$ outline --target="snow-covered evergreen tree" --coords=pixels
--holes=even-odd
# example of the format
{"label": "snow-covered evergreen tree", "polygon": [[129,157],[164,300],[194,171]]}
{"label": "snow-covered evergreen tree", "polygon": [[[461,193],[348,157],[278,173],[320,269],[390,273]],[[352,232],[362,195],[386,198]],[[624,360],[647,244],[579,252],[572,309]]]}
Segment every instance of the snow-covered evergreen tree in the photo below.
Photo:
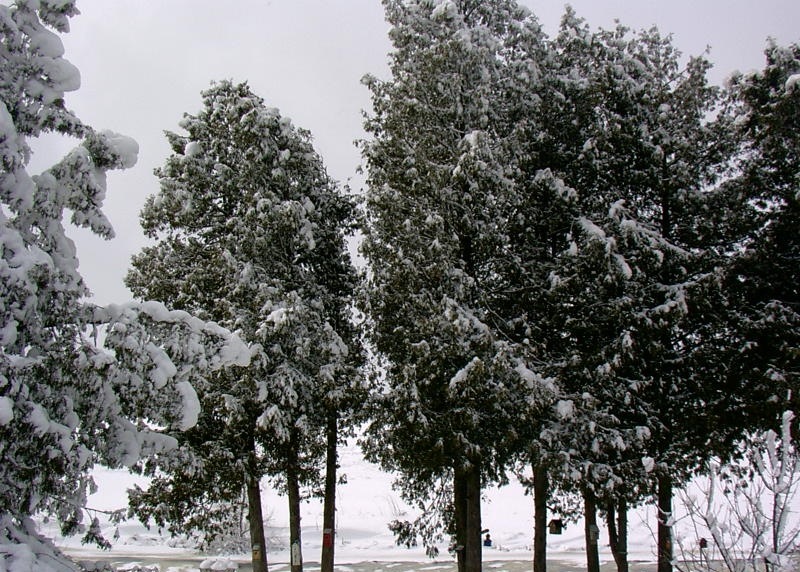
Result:
{"label": "snow-covered evergreen tree", "polygon": [[754,429],[766,430],[773,425],[785,409],[796,409],[800,394],[797,390],[800,373],[800,248],[797,230],[800,219],[800,61],[800,45],[780,46],[771,43],[766,50],[766,67],[758,73],[734,76],[730,85],[735,107],[732,115],[742,144],[738,175],[724,186],[740,216],[731,216],[725,221],[741,238],[727,281],[731,307],[735,309],[728,361],[730,365],[729,377],[737,393],[746,396],[732,407],[742,424]]}
{"label": "snow-covered evergreen tree", "polygon": [[[42,514],[57,520],[64,534],[85,533],[85,540],[103,543],[97,522],[85,523],[86,498],[94,486],[89,472],[97,461],[112,467],[131,466],[144,457],[176,449],[176,439],[153,428],[166,427],[176,432],[190,428],[197,420],[198,404],[194,386],[202,383],[209,371],[231,363],[246,364],[250,356],[246,347],[220,327],[152,302],[98,308],[88,301],[90,293],[79,272],[75,246],[66,233],[63,221],[68,212],[74,225],[86,227],[102,237],[111,238],[114,232],[102,211],[107,170],[132,167],[139,151],[134,140],[109,132],[96,132],[65,108],[64,94],[80,86],[78,70],[63,57],[64,47],[57,32],[67,32],[69,18],[77,13],[74,1],[22,0],[0,8],[0,198],[0,276],[0,495],[0,569],[24,572],[78,569],[37,532],[32,517]],[[49,131],[83,140],[72,152],[39,175],[29,175],[30,140]],[[103,336],[105,348],[96,345]]]}
{"label": "snow-covered evergreen tree", "polygon": [[484,484],[500,478],[508,462],[528,438],[529,419],[549,400],[554,387],[531,366],[532,347],[511,315],[519,265],[511,248],[510,223],[519,203],[515,179],[518,173],[511,142],[515,128],[513,110],[520,111],[527,92],[516,79],[527,74],[528,86],[536,81],[536,60],[526,57],[543,41],[537,22],[511,0],[384,1],[384,5],[394,49],[390,57],[392,78],[385,82],[369,76],[365,80],[373,94],[373,112],[365,123],[373,138],[363,146],[368,175],[367,210],[368,220],[364,250],[371,267],[364,298],[375,348],[386,366],[386,388],[375,399],[374,419],[367,432],[367,453],[386,467],[399,472],[402,491],[419,502],[433,501],[434,491],[446,491],[441,511],[454,538],[461,571],[480,569],[480,490]]}
{"label": "snow-covered evergreen tree", "polygon": [[[706,84],[707,61],[695,57],[682,69],[671,41],[654,30],[632,33],[624,27],[594,32],[569,9],[555,43],[554,99],[545,102],[547,139],[557,151],[551,158],[552,170],[575,195],[570,206],[574,215],[562,251],[551,273],[552,334],[549,348],[563,395],[551,430],[544,433],[561,467],[561,484],[582,493],[592,514],[595,501],[614,514],[616,501],[637,501],[648,488],[646,469],[655,468],[662,511],[660,565],[670,565],[668,517],[672,483],[703,467],[705,456],[719,444],[732,441],[717,421],[715,403],[725,396],[712,371],[719,359],[715,310],[721,295],[716,270],[720,241],[706,220],[713,192],[708,190],[731,148],[730,139],[708,118],[718,101],[718,91]],[[623,535],[611,539],[612,549]]]}
{"label": "snow-covered evergreen tree", "polygon": [[[248,370],[222,373],[197,391],[208,408],[208,428],[200,427],[184,441],[185,449],[195,460],[197,468],[168,461],[157,467],[176,493],[188,471],[216,469],[228,462],[233,466],[202,482],[218,503],[247,485],[255,567],[266,566],[258,484],[264,474],[280,475],[290,498],[291,545],[300,544],[299,504],[302,484],[317,486],[330,418],[348,417],[348,406],[360,399],[361,383],[356,371],[361,354],[350,318],[350,302],[356,279],[344,241],[355,210],[352,203],[337,189],[312,146],[309,133],[296,127],[275,109],[268,108],[246,85],[223,81],[203,93],[203,109],[196,115],[186,115],[180,125],[186,134],[167,133],[173,152],[158,173],[162,190],[148,199],[140,217],[146,233],[158,241],[135,257],[126,282],[137,296],[163,300],[170,308],[191,310],[238,331],[244,340],[259,347]],[[184,511],[159,515],[179,532],[191,527],[202,506],[188,503]],[[144,516],[165,498],[139,493],[133,499]]]}

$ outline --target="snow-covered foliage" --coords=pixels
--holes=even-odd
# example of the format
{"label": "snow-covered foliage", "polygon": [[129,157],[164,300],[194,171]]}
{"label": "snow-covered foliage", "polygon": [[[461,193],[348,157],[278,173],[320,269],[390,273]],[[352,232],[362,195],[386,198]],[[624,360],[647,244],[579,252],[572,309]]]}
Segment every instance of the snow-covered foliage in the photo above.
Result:
{"label": "snow-covered foliage", "polygon": [[[377,398],[367,446],[370,455],[401,474],[401,485],[411,498],[438,498],[455,509],[438,507],[455,519],[457,543],[469,547],[478,539],[480,517],[464,506],[461,490],[466,479],[488,482],[498,478],[536,425],[528,423],[552,401],[555,385],[534,366],[533,342],[520,335],[527,325],[518,322],[513,299],[519,285],[513,279],[520,266],[511,245],[510,223],[520,201],[515,188],[519,157],[514,156],[512,138],[516,126],[509,110],[529,105],[537,75],[543,37],[535,20],[513,1],[384,1],[393,47],[391,58],[392,79],[384,82],[369,76],[364,79],[373,94],[373,113],[365,123],[373,138],[362,146],[368,172],[367,225],[364,252],[370,264],[370,275],[364,296],[364,309],[371,321],[371,338],[386,367],[386,389]],[[439,493],[442,482],[454,484],[453,496]],[[468,498],[478,499],[479,493],[473,489]]]}
{"label": "snow-covered foliage", "polygon": [[[701,469],[711,449],[728,447],[740,427],[722,422],[731,403],[716,381],[723,378],[724,324],[721,267],[737,247],[729,227],[708,214],[728,195],[714,187],[735,149],[728,116],[715,119],[721,92],[707,84],[708,61],[694,57],[683,67],[670,39],[653,30],[634,33],[622,26],[594,32],[569,9],[556,39],[546,43],[532,18],[510,2],[386,2],[394,47],[391,81],[365,78],[373,93],[373,113],[365,125],[375,138],[363,146],[369,174],[367,253],[372,273],[364,304],[373,321],[372,338],[386,362],[388,389],[381,397],[369,452],[402,472],[412,495],[446,473],[441,468],[476,453],[498,471],[507,453],[528,447],[535,462],[548,462],[562,487],[590,494],[603,503],[645,500],[659,486],[666,506],[672,484]],[[528,395],[523,405],[497,389],[497,378],[509,389],[514,384],[494,367],[496,355],[510,355],[536,374],[538,393],[518,386],[510,395]],[[420,463],[418,449],[434,452]]]}
{"label": "snow-covered foliage", "polygon": [[[113,467],[132,465],[144,457],[174,449],[178,443],[155,427],[189,428],[197,417],[192,385],[201,382],[209,372],[232,363],[247,364],[251,352],[228,331],[182,312],[168,312],[162,304],[148,303],[98,308],[86,300],[91,295],[79,273],[75,247],[62,222],[69,211],[72,223],[109,239],[114,233],[102,210],[108,170],[133,166],[139,149],[132,139],[86,126],[64,106],[65,92],[79,88],[81,78],[75,67],[63,58],[64,49],[57,32],[67,32],[69,17],[77,13],[73,0],[24,0],[0,8],[0,159],[0,246],[0,457],[0,569],[21,572],[75,569],[55,548],[37,534],[31,517],[41,513],[58,521],[64,534],[86,533],[87,540],[98,540],[97,529],[84,522],[84,507],[93,483],[88,472],[97,461]],[[41,174],[31,176],[26,169],[31,156],[30,139],[52,131],[83,140],[72,152]]]}
{"label": "snow-covered foliage", "polygon": [[640,502],[659,489],[662,506],[668,505],[670,483],[701,469],[710,448],[723,447],[738,428],[716,421],[725,415],[718,391],[712,384],[720,375],[717,339],[720,329],[719,239],[707,221],[714,183],[732,148],[731,137],[710,119],[719,104],[719,91],[706,83],[707,60],[692,57],[684,69],[670,39],[653,30],[632,32],[620,24],[615,29],[593,31],[568,8],[555,41],[550,91],[545,94],[544,143],[558,150],[549,160],[549,173],[574,191],[562,217],[562,230],[551,265],[547,295],[551,308],[550,363],[565,398],[572,401],[576,409],[568,418],[555,414],[553,423],[542,434],[558,484],[613,511],[615,501]]}
{"label": "snow-covered foliage", "polygon": [[[708,85],[706,58],[681,59],[671,40],[654,29],[634,32],[622,26],[594,31],[569,8],[553,41],[544,40],[532,17],[510,2],[396,1],[384,1],[394,48],[390,81],[365,78],[373,94],[373,112],[365,124],[373,139],[363,145],[369,179],[365,251],[372,270],[364,301],[378,354],[386,360],[387,389],[380,397],[367,451],[401,473],[409,495],[445,498],[436,481],[472,454],[500,473],[504,460],[526,449],[537,475],[547,466],[557,487],[579,493],[611,514],[630,504],[657,498],[661,514],[659,526],[660,561],[669,566],[671,489],[703,469],[710,455],[728,458],[745,429],[763,428],[779,411],[796,404],[798,329],[798,110],[799,48],[769,45],[765,71],[735,78],[727,91]],[[496,390],[515,387],[496,367],[500,354],[535,376],[524,404]],[[419,448],[432,452],[420,460]],[[397,527],[406,537],[414,529]],[[419,525],[429,532],[432,520]]]}
{"label": "snow-covered foliage", "polygon": [[[162,190],[148,199],[141,215],[143,230],[157,241],[135,257],[126,281],[136,296],[161,300],[174,310],[188,310],[235,330],[256,349],[249,369],[223,373],[204,385],[194,385],[203,408],[197,428],[180,436],[183,449],[179,461],[165,458],[147,470],[160,472],[150,491],[135,491],[133,504],[140,515],[176,532],[203,531],[210,540],[225,519],[225,503],[239,503],[246,478],[256,486],[263,474],[279,475],[290,489],[302,483],[317,485],[327,417],[332,411],[346,419],[352,405],[362,398],[361,379],[356,371],[361,354],[350,315],[350,300],[356,278],[344,243],[355,207],[330,179],[311,143],[310,135],[252,93],[248,85],[223,81],[203,92],[203,109],[196,115],[185,115],[181,123],[185,134],[167,133],[173,152],[158,173]],[[186,487],[187,477],[194,477],[194,491]],[[251,507],[251,516],[261,511]]]}
{"label": "snow-covered foliage", "polygon": [[737,380],[736,392],[750,395],[736,413],[751,426],[764,428],[785,409],[797,410],[800,376],[800,245],[797,231],[800,221],[800,91],[792,87],[792,79],[800,70],[800,44],[781,47],[772,43],[767,47],[765,68],[757,73],[735,76],[730,87],[735,105],[733,114],[741,145],[737,176],[726,185],[727,192],[738,200],[739,216],[728,217],[741,235],[739,248],[729,270],[727,285],[735,312],[728,360],[733,380]]}

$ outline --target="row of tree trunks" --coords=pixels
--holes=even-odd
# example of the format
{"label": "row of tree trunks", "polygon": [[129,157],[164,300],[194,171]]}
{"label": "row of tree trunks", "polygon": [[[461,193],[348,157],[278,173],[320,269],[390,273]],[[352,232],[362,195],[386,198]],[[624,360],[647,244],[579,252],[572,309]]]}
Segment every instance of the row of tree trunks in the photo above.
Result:
{"label": "row of tree trunks", "polygon": [[[549,496],[549,482],[547,470],[544,466],[538,465],[533,468],[534,515],[534,531],[533,572],[546,572],[546,542],[548,530],[547,515],[547,503]],[[610,503],[606,508],[606,515],[609,537],[609,544],[616,563],[618,572],[629,572],[629,565],[627,557],[628,533],[627,514],[628,510],[627,501],[623,497],[616,504]],[[599,555],[596,536],[597,532],[596,501],[591,493],[585,493],[584,497],[585,505],[587,568],[590,572],[599,570]]]}
{"label": "row of tree trunks", "polygon": [[[326,429],[327,437],[325,492],[323,519],[324,536],[321,557],[321,572],[332,572],[334,565],[334,552],[336,475],[338,466],[338,417],[334,412],[328,419]],[[255,476],[259,473],[254,449],[249,455],[246,484],[248,503],[248,520],[252,553],[252,562],[253,572],[268,572],[267,555],[260,485],[259,479]],[[290,461],[286,472],[289,513],[291,572],[302,572],[303,566],[301,546],[300,487],[297,455],[294,460]]]}
{"label": "row of tree trunks", "polygon": [[[472,467],[456,469],[454,479],[454,501],[456,529],[458,572],[480,572],[482,559],[481,520],[481,482],[479,469]],[[322,572],[332,572],[334,561],[335,499],[338,429],[337,419],[335,415],[329,418],[327,428],[327,461],[323,523],[324,538],[322,552]],[[548,480],[546,468],[537,465],[534,469],[534,572],[546,572],[546,551]],[[254,572],[267,572],[267,558],[259,481],[248,476],[247,487],[251,543],[253,548],[252,560]],[[670,477],[661,477],[658,482],[658,572],[672,572],[672,541],[669,523],[672,507],[672,485]],[[627,502],[622,498],[616,505],[610,504],[605,508],[609,535],[609,544],[619,572],[628,572],[627,547]],[[287,471],[287,482],[290,510],[290,543],[292,547],[291,572],[302,572],[302,556],[300,550],[300,495],[298,474],[290,467]],[[591,492],[585,491],[584,497],[585,534],[588,572],[599,572],[599,556],[596,500]]]}

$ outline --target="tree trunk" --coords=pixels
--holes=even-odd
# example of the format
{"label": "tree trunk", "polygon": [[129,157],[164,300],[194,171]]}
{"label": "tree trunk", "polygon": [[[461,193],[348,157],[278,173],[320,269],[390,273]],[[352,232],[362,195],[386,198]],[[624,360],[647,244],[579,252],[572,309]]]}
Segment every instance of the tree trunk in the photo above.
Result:
{"label": "tree trunk", "polygon": [[291,572],[302,572],[303,568],[301,542],[300,492],[299,478],[297,468],[298,463],[296,450],[293,449],[286,473],[289,508],[290,548]]}
{"label": "tree trunk", "polygon": [[533,479],[534,493],[534,542],[533,565],[533,572],[546,572],[546,551],[547,529],[547,503],[549,491],[548,475],[546,467],[542,465],[537,465],[534,469]]}
{"label": "tree trunk", "polygon": [[479,466],[471,465],[467,467],[456,467],[454,473],[454,507],[456,531],[456,547],[458,567],[458,572],[480,572],[482,563],[481,510],[481,480]]}
{"label": "tree trunk", "polygon": [[658,572],[672,572],[672,558],[673,558],[671,526],[672,510],[672,482],[669,475],[660,475],[658,478],[658,529],[657,533],[658,551]]}
{"label": "tree trunk", "polygon": [[590,491],[584,491],[583,495],[584,497],[585,537],[587,560],[587,572],[600,572],[598,541],[598,531],[596,514],[597,510],[594,494]]}
{"label": "tree trunk", "polygon": [[466,473],[466,527],[464,556],[465,562],[464,566],[465,572],[481,572],[482,562],[482,542],[481,503],[481,480],[480,469],[477,464],[472,464]]}
{"label": "tree trunk", "polygon": [[629,568],[627,557],[627,503],[626,499],[620,498],[616,510],[613,502],[609,503],[607,510],[607,522],[609,538],[609,545],[616,563],[618,572],[628,572]]}
{"label": "tree trunk", "polygon": [[327,444],[326,449],[326,468],[323,515],[323,539],[321,555],[321,572],[333,572],[334,564],[335,538],[336,482],[338,463],[337,447],[338,443],[338,416],[336,412],[331,412],[328,418],[326,433]]}
{"label": "tree trunk", "polygon": [[258,475],[255,466],[254,453],[248,464],[248,473],[246,476],[246,484],[248,504],[248,521],[250,530],[250,534],[252,557],[252,564],[253,572],[267,572],[267,561],[266,548],[260,489]]}
{"label": "tree trunk", "polygon": [[454,503],[455,533],[455,548],[458,572],[465,572],[465,551],[467,524],[466,513],[467,515],[466,502],[466,477],[463,469],[456,467],[454,471],[454,481],[453,485]]}

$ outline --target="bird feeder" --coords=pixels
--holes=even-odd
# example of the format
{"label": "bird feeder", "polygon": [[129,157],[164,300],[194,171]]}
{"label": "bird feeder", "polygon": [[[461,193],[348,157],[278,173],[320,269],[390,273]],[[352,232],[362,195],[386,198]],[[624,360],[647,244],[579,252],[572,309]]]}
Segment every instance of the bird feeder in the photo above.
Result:
{"label": "bird feeder", "polygon": [[552,519],[548,525],[550,534],[558,535],[562,534],[564,527],[564,522],[560,519]]}

